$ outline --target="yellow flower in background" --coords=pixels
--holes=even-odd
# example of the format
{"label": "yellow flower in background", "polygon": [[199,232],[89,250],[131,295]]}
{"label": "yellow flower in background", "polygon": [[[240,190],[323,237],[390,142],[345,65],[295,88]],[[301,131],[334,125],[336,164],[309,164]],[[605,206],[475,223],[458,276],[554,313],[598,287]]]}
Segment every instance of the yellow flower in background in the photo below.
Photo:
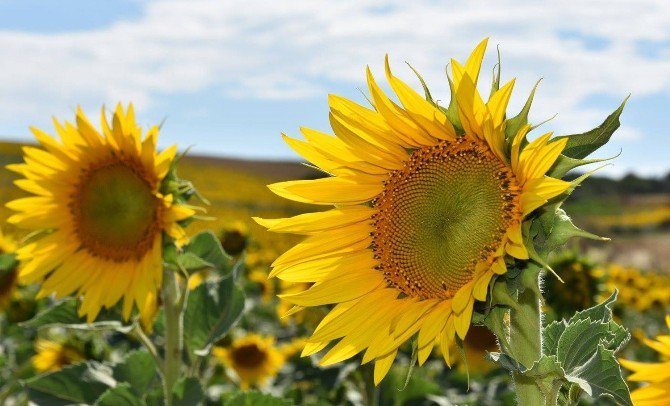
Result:
{"label": "yellow flower in background", "polygon": [[264,269],[260,268],[256,268],[251,270],[249,274],[248,279],[256,284],[258,288],[263,302],[269,303],[273,300],[275,292],[274,281],[268,278],[268,273]]}
{"label": "yellow flower in background", "polygon": [[[667,405],[670,398],[670,362],[648,363],[620,359],[620,364],[634,373],[628,377],[628,381],[639,382],[647,382],[647,384],[631,392],[631,399],[636,406],[663,406]],[[667,359],[670,357],[670,335],[658,335],[655,340],[645,339],[643,340],[646,345],[656,351],[663,357]],[[670,329],[670,316],[666,316],[666,324]]]}
{"label": "yellow flower in background", "polygon": [[451,60],[452,76],[460,123],[456,129],[443,110],[393,75],[386,59],[386,76],[401,105],[397,104],[382,92],[368,68],[367,77],[373,110],[337,96],[329,96],[331,126],[335,137],[310,129],[301,129],[306,141],[285,137],[286,142],[303,157],[332,176],[320,179],[283,182],[268,186],[277,195],[300,202],[335,206],[333,210],[299,215],[293,218],[256,220],[271,231],[307,235],[307,239],[276,259],[271,275],[290,282],[313,283],[305,291],[280,296],[298,308],[334,304],[334,309],[324,318],[309,341],[302,355],[314,354],[339,339],[321,360],[322,366],[337,363],[364,351],[363,362],[375,361],[375,383],[380,382],[390,369],[400,345],[418,333],[419,363],[423,365],[435,343],[439,343],[446,357],[456,336],[466,340],[475,301],[485,301],[491,277],[507,272],[505,257],[528,259],[528,252],[523,242],[521,223],[526,216],[569,188],[570,183],[545,176],[566,145],[567,139],[551,140],[551,132],[526,143],[527,125],[520,129],[506,145],[505,113],[515,80],[499,88],[485,103],[476,88],[487,40],[477,47],[464,64]]}
{"label": "yellow flower in background", "polygon": [[248,243],[249,233],[248,226],[244,223],[240,221],[237,221],[222,231],[221,238],[222,247],[226,253],[232,256],[239,256],[246,248]]}
{"label": "yellow flower in background", "polygon": [[70,345],[62,343],[41,339],[35,343],[36,354],[32,358],[32,363],[36,371],[40,373],[57,371],[65,366],[85,360],[84,355],[78,350]]}
{"label": "yellow flower in background", "polygon": [[235,372],[235,374],[239,381],[241,388],[246,389],[252,386],[261,386],[271,379],[275,377],[286,361],[292,354],[286,349],[295,350],[292,346],[285,349],[276,346],[274,337],[266,337],[255,334],[250,334],[242,338],[234,340],[229,347],[215,347],[212,352],[214,356],[228,368]]}
{"label": "yellow flower in background", "polygon": [[80,315],[86,315],[88,322],[93,321],[103,306],[109,309],[123,298],[123,317],[128,318],[134,305],[141,310],[150,295],[160,287],[162,278],[162,236],[164,231],[180,244],[186,241],[185,232],[177,223],[195,214],[193,210],[173,202],[173,196],[160,194],[161,183],[171,166],[176,150],[174,146],[160,153],[156,151],[158,127],[154,126],[143,136],[141,128],[136,124],[132,104],[125,112],[119,103],[112,117],[111,127],[103,110],[101,116],[102,133],[95,129],[81,110],[77,110],[75,124],[54,122],[60,141],[35,127],[31,129],[42,148],[23,147],[25,163],[7,166],[24,177],[14,183],[32,196],[11,201],[6,206],[18,212],[9,218],[8,222],[30,231],[43,231],[39,237],[17,250],[18,259],[22,262],[19,272],[19,281],[25,284],[43,282],[39,295],[43,297],[53,293],[58,298],[73,294],[81,297]]}
{"label": "yellow flower in background", "polygon": [[[18,272],[15,266],[7,269],[0,270],[0,310],[6,308],[9,304],[16,290],[18,283]],[[0,255],[14,252],[16,248],[16,244],[14,240],[6,235],[0,229]]]}

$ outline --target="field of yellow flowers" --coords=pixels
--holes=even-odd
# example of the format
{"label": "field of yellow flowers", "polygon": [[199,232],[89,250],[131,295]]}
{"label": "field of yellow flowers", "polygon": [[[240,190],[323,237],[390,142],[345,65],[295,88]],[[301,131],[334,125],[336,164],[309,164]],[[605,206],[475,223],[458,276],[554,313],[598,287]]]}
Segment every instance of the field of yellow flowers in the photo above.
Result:
{"label": "field of yellow flowers", "polygon": [[[215,230],[224,249],[231,257],[244,263],[240,278],[246,297],[243,306],[249,309],[230,333],[212,344],[211,357],[202,361],[206,383],[202,393],[189,393],[188,382],[180,382],[183,405],[195,399],[211,404],[251,405],[302,404],[366,404],[367,376],[371,372],[352,361],[321,368],[313,357],[300,357],[306,338],[327,313],[327,306],[313,307],[300,311],[276,296],[304,290],[304,282],[291,283],[268,278],[271,263],[300,239],[288,234],[267,233],[250,218],[254,216],[269,218],[288,217],[315,210],[316,206],[290,202],[271,193],[265,185],[280,180],[313,176],[311,169],[292,163],[256,163],[200,157],[186,157],[180,164],[178,176],[190,180],[207,203],[201,220],[189,227],[189,234],[194,235],[202,230]],[[30,401],[40,404],[66,404],[75,403],[120,404],[122,398],[99,397],[115,385],[96,376],[87,376],[78,365],[92,365],[118,382],[136,378],[129,390],[142,395],[144,404],[159,404],[162,395],[155,375],[140,373],[154,361],[140,350],[142,337],[165,328],[159,318],[142,324],[145,333],[125,335],[103,323],[95,327],[65,328],[50,322],[49,307],[54,306],[54,298],[39,296],[34,286],[19,287],[11,271],[16,263],[4,254],[0,259],[0,349],[0,404],[19,405]],[[542,286],[546,296],[545,321],[560,320],[579,310],[593,306],[618,291],[618,300],[613,309],[614,319],[631,330],[633,338],[622,350],[620,357],[641,361],[663,360],[649,338],[668,333],[662,321],[670,306],[670,269],[641,269],[584,256],[582,247],[571,246],[551,258],[551,266],[564,283],[549,275]],[[515,404],[508,372],[487,358],[487,353],[498,350],[496,337],[484,327],[472,327],[462,349],[452,348],[450,358],[453,368],[446,368],[437,345],[423,368],[414,368],[411,346],[407,348],[381,385],[379,404]],[[661,227],[668,222],[667,206],[651,205],[617,215],[589,216],[590,220],[604,232]],[[4,203],[24,196],[12,183],[18,176],[4,169],[0,174],[0,200]],[[85,388],[73,388],[65,395],[51,374],[65,370],[88,382]],[[20,145],[4,143],[0,145],[0,163],[4,165],[21,162]],[[0,247],[3,253],[10,253],[17,247],[18,231],[6,225]],[[192,291],[216,276],[216,271],[204,269],[191,276],[187,285]],[[10,212],[2,205],[0,216],[4,221]],[[571,393],[561,394],[567,400]]]}

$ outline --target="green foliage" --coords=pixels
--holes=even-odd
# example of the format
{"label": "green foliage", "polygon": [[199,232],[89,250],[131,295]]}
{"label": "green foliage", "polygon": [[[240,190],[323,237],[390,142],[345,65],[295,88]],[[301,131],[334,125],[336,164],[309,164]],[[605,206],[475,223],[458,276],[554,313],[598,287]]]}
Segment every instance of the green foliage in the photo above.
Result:
{"label": "green foliage", "polygon": [[620,124],[619,118],[622,113],[626,103],[629,97],[626,97],[619,107],[615,111],[609,115],[601,125],[585,133],[568,135],[557,137],[557,139],[568,138],[567,144],[563,152],[563,156],[576,159],[584,159],[592,153],[608,142],[614,132],[619,128]]}
{"label": "green foliage", "polygon": [[201,356],[207,356],[213,344],[220,340],[241,317],[244,309],[245,296],[243,291],[236,284],[231,275],[219,279],[207,282],[200,285],[190,293],[184,317],[185,345],[190,354]]}
{"label": "green foliage", "polygon": [[112,388],[111,388],[106,391],[99,397],[95,403],[96,406],[142,406],[146,404],[136,396],[131,389],[131,385],[127,383],[122,383]]}
{"label": "green foliage", "polygon": [[107,310],[103,309],[95,322],[88,324],[85,319],[79,316],[77,310],[78,304],[78,300],[74,299],[67,299],[48,307],[31,319],[21,324],[22,327],[33,328],[59,327],[78,330],[90,331],[113,330],[126,333],[130,331],[132,327],[124,324],[119,315],[114,309]]}
{"label": "green foliage", "polygon": [[255,391],[249,392],[241,392],[233,394],[223,401],[223,406],[286,406],[293,405],[291,401],[282,399],[271,395],[265,394]]}
{"label": "green foliage", "polygon": [[200,403],[204,398],[204,391],[198,379],[193,377],[190,377],[179,380],[172,391],[173,393],[173,406],[188,406],[200,404]]}
{"label": "green foliage", "polygon": [[143,399],[157,379],[156,367],[153,358],[146,351],[132,351],[119,364],[112,365],[91,361],[68,366],[58,371],[44,374],[28,379],[25,383],[30,400],[36,404],[63,405],[76,403],[107,406],[116,405],[145,405]]}
{"label": "green foliage", "polygon": [[184,250],[176,256],[176,262],[179,267],[191,273],[209,268],[214,268],[222,275],[227,275],[231,270],[230,263],[231,259],[224,251],[218,238],[210,231],[204,231],[191,238],[190,243],[182,249]]}
{"label": "green foliage", "polygon": [[575,384],[591,397],[609,396],[622,405],[632,405],[629,392],[616,359],[615,354],[630,337],[628,332],[612,319],[612,306],[616,299],[616,292],[605,301],[593,307],[577,313],[568,320],[553,322],[543,328],[542,337],[543,355],[529,368],[525,368],[507,354],[491,353],[490,358],[506,369],[524,376],[533,379],[545,396],[556,398],[561,387]]}
{"label": "green foliage", "polygon": [[147,351],[134,351],[126,355],[123,361],[116,365],[113,370],[113,378],[120,382],[125,382],[129,383],[129,390],[137,396],[143,396],[158,377],[156,371],[156,365],[152,356]]}
{"label": "green foliage", "polygon": [[77,403],[94,404],[99,397],[109,389],[114,387],[116,383],[112,376],[112,371],[110,367],[97,362],[90,361],[84,363],[68,366],[58,371],[37,376],[26,381],[25,385],[28,390],[29,397],[33,402],[38,404],[63,405]]}

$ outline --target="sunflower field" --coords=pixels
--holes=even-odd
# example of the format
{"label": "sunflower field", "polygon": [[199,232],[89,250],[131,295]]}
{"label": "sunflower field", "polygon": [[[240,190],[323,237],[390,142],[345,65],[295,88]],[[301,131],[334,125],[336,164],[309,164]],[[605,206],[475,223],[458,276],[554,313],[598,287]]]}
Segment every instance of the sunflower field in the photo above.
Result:
{"label": "sunflower field", "polygon": [[[502,81],[499,62],[490,83],[480,73],[488,42],[484,39],[462,63],[452,59],[448,67],[449,103],[433,94],[417,72],[423,90],[408,86],[386,59],[384,72],[365,71],[367,103],[361,104],[339,96],[328,95],[330,134],[303,127],[299,137],[283,135],[284,141],[297,153],[295,162],[255,162],[192,156],[177,146],[158,150],[160,126],[140,127],[132,103],[103,108],[96,117],[78,108],[73,117],[54,119],[54,129],[31,128],[34,144],[0,143],[2,220],[0,239],[0,405],[541,405],[669,405],[670,397],[670,193],[616,194],[611,184],[598,193],[591,192],[608,180],[593,174],[612,157],[597,155],[619,126],[627,98],[594,131],[560,136],[528,122],[535,89],[518,112],[507,111],[516,80]],[[624,249],[648,240],[645,261]],[[391,91],[381,89],[382,76]]]}

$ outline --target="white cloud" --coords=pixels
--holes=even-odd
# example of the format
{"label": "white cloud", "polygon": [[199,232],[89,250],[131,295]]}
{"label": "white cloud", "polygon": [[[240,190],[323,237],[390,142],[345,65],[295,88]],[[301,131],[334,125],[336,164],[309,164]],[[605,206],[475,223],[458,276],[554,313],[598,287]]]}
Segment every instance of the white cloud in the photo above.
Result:
{"label": "white cloud", "polygon": [[[537,121],[561,113],[553,123],[561,130],[586,130],[599,122],[606,111],[582,104],[588,96],[603,95],[620,99],[631,91],[636,96],[661,92],[670,93],[670,53],[661,51],[655,59],[645,59],[636,53],[638,41],[670,41],[670,3],[665,0],[532,1],[526,0],[436,2],[427,0],[407,1],[326,1],[194,0],[149,2],[142,16],[97,30],[47,34],[0,31],[0,120],[56,113],[58,105],[71,111],[76,103],[93,106],[104,100],[132,99],[146,107],[161,96],[212,89],[231,96],[265,99],[322,97],[330,82],[351,82],[352,86],[363,85],[363,67],[369,62],[380,76],[383,56],[388,51],[397,72],[411,80],[411,73],[400,62],[408,61],[421,70],[437,94],[448,95],[442,68],[452,55],[462,59],[482,37],[491,35],[493,45],[501,44],[504,78],[513,73],[519,77],[514,107],[519,107],[536,79],[544,76],[533,114]],[[596,37],[606,46],[590,50],[581,38]],[[620,139],[637,138],[639,130],[629,127]],[[494,61],[494,51],[489,51],[487,74]]]}

